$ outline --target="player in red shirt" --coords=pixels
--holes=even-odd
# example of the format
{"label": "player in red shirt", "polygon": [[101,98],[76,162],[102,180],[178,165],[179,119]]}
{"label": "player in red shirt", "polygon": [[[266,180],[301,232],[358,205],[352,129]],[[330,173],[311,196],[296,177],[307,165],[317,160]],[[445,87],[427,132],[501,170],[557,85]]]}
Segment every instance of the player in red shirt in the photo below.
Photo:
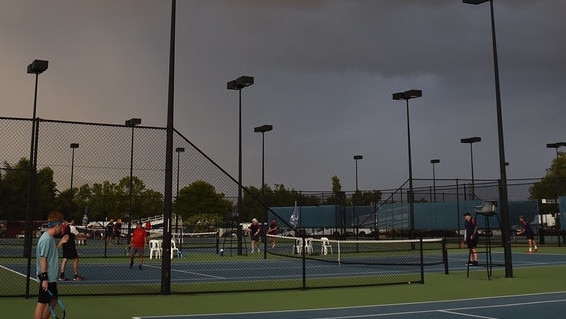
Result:
{"label": "player in red shirt", "polygon": [[133,267],[134,257],[137,254],[139,257],[139,265],[138,267],[141,271],[143,262],[144,251],[146,240],[146,231],[142,228],[142,224],[138,221],[134,230],[131,237],[130,244],[130,269]]}

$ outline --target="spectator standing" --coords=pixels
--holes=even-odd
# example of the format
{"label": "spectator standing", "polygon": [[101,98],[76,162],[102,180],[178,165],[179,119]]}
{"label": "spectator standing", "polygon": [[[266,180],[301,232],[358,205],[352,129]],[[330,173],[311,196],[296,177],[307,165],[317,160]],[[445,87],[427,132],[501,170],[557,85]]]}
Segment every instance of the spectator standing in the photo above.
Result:
{"label": "spectator standing", "polygon": [[115,242],[117,245],[120,244],[121,234],[122,223],[122,219],[120,218],[118,218],[116,222],[114,224],[114,232]]}
{"label": "spectator standing", "polygon": [[114,219],[112,219],[107,223],[106,228],[106,242],[107,244],[111,243],[112,239],[113,239],[115,234],[114,227]]}

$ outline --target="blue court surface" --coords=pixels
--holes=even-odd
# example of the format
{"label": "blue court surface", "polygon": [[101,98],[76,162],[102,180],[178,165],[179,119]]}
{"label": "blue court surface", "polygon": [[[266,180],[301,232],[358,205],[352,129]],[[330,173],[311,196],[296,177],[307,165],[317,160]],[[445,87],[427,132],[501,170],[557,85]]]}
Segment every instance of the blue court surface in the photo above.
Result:
{"label": "blue court surface", "polygon": [[[225,257],[221,260],[206,262],[194,261],[187,255],[185,258],[172,263],[171,276],[172,283],[192,283],[237,282],[254,280],[295,279],[302,277],[302,261],[298,259],[285,260],[267,259],[235,259],[231,257]],[[98,285],[118,282],[131,285],[152,283],[159,284],[161,280],[161,260],[145,260],[142,273],[136,267],[129,269],[129,260],[125,257],[122,263],[113,262],[98,264],[90,264],[85,259],[81,265],[81,275],[88,279],[82,282],[60,282],[60,286],[71,285]],[[347,276],[356,277],[376,273],[383,274],[389,272],[394,274],[400,271],[392,267],[329,264],[308,260],[308,278],[331,278]],[[513,268],[566,265],[566,255],[545,253],[529,254],[522,252],[513,252]],[[451,251],[448,255],[448,267],[450,273],[467,270],[466,261],[469,259],[465,249],[455,252]],[[477,278],[487,278],[486,255],[480,255],[480,267],[469,267],[469,276]],[[504,256],[502,252],[492,252],[492,270],[503,268],[504,262]],[[0,266],[25,276],[25,265],[7,263]],[[443,273],[445,269],[443,264],[425,266],[425,273]],[[32,264],[32,273],[35,273],[35,264]],[[253,272],[249,271],[250,267],[255,267]]]}
{"label": "blue court surface", "polygon": [[561,292],[472,299],[466,300],[452,300],[429,302],[368,306],[299,310],[263,312],[253,312],[203,315],[190,315],[133,317],[136,319],[228,319],[280,319],[284,318],[303,319],[326,319],[381,318],[426,319],[458,319],[467,318],[498,319],[511,318],[515,319],[540,318],[564,318],[566,314],[566,291]]}
{"label": "blue court surface", "polygon": [[[205,262],[191,261],[190,257],[185,257],[185,259],[172,263],[171,276],[172,283],[237,282],[254,280],[293,279],[302,278],[302,263],[300,259],[287,260],[261,259],[249,260],[243,259],[235,260],[231,257],[226,257],[221,261]],[[141,272],[135,268],[130,270],[126,259],[124,263],[92,264],[85,263],[81,265],[81,273],[89,280],[79,283],[73,282],[72,285],[106,284],[120,278],[120,284],[136,284],[159,283],[161,279],[161,261],[153,260],[147,260],[143,267],[143,276],[135,276]],[[330,264],[313,261],[308,261],[308,278],[333,278],[337,276],[361,276],[374,273],[383,274],[389,272],[393,273],[400,271],[391,267]],[[518,268],[546,266],[566,265],[566,255],[541,253],[533,254],[513,252],[513,267]],[[466,250],[449,253],[448,264],[450,273],[467,270],[466,262],[468,258]],[[485,256],[480,256],[480,267],[469,267],[470,277],[487,278],[487,270]],[[502,252],[492,252],[492,270],[503,268],[504,262],[504,256]],[[425,273],[444,273],[444,264],[425,266]],[[254,271],[250,273],[249,268],[254,266]],[[71,284],[63,281],[62,285]],[[107,276],[110,271],[112,277]]]}

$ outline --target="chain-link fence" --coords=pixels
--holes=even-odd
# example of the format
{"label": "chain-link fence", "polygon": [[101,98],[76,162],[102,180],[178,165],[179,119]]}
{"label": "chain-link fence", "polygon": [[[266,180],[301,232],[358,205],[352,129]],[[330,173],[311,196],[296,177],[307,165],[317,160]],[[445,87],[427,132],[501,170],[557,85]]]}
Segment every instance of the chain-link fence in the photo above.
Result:
{"label": "chain-link fence", "polygon": [[[424,281],[423,266],[437,266],[442,270],[445,264],[445,241],[416,240],[412,242],[376,241],[383,228],[400,231],[407,228],[406,217],[397,227],[384,224],[389,212],[379,216],[381,207],[391,204],[400,206],[396,216],[406,216],[407,189],[405,184],[397,189],[354,192],[299,193],[305,205],[333,205],[336,215],[333,226],[312,224],[309,229],[291,226],[287,215],[262,203],[258,194],[249,189],[244,192],[245,209],[254,209],[278,220],[281,231],[291,229],[296,236],[271,239],[261,238],[261,249],[251,253],[251,236],[245,232],[247,228],[237,210],[238,185],[235,179],[178,132],[174,133],[174,215],[168,226],[163,219],[165,172],[166,128],[57,121],[37,119],[37,164],[34,194],[30,218],[32,233],[27,233],[29,157],[35,152],[31,144],[32,120],[0,117],[0,140],[4,148],[0,157],[3,161],[0,183],[0,268],[4,284],[0,288],[0,296],[26,296],[30,274],[31,295],[36,293],[35,245],[45,226],[46,217],[50,210],[59,210],[76,221],[77,227],[78,274],[86,280],[73,282],[73,259],[66,264],[65,275],[69,280],[60,282],[59,291],[62,295],[137,294],[160,294],[163,280],[170,280],[172,293],[247,291],[388,284]],[[474,187],[474,198],[470,197],[470,181],[436,180],[432,189],[430,180],[415,180],[415,200],[422,202],[447,202],[498,198],[497,181],[476,181]],[[128,241],[134,221],[151,222],[142,268],[138,268],[139,260],[134,258],[134,267],[130,267]],[[163,277],[163,235],[168,228],[173,234],[170,278]],[[27,256],[24,243],[28,239],[32,245],[31,256]],[[364,239],[355,231],[352,239],[347,232],[364,229]],[[331,228],[340,236],[325,235],[326,228]],[[402,236],[391,238],[386,232],[380,239],[407,239]],[[121,230],[109,226],[121,220]],[[529,189],[529,181],[516,186]],[[291,206],[294,198],[289,198],[284,205]],[[430,259],[422,260],[423,250]],[[176,218],[178,211],[183,218]]]}

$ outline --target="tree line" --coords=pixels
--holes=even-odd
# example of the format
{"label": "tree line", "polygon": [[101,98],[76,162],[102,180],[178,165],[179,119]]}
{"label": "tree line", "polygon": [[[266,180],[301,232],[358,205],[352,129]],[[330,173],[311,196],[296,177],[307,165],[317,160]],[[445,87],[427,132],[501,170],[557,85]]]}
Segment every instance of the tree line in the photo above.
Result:
{"label": "tree line", "polygon": [[[123,177],[116,182],[106,181],[99,183],[87,184],[61,191],[57,189],[53,171],[49,166],[36,171],[36,193],[32,220],[44,220],[50,210],[58,210],[80,222],[86,211],[90,220],[104,220],[113,218],[136,219],[158,215],[163,212],[164,198],[163,193],[147,188],[144,182],[136,176],[132,176],[132,207],[130,213],[130,176]],[[243,193],[243,210],[240,217],[241,222],[255,218],[264,219],[267,214],[267,207],[278,207],[293,206],[295,202],[302,206],[333,205],[356,205],[360,206],[373,205],[381,201],[381,191],[357,191],[346,196],[342,189],[339,178],[334,175],[331,179],[332,191],[324,193],[303,192],[287,188],[282,184],[275,184],[273,188],[267,185],[262,187],[248,186]],[[181,188],[173,204],[174,213],[179,215],[183,220],[185,225],[201,229],[213,225],[224,225],[234,221],[237,214],[237,200],[217,191],[213,185],[205,181],[197,180]],[[25,220],[27,206],[26,206],[28,187],[29,160],[23,157],[14,166],[6,161],[0,175],[0,219],[9,220]],[[531,199],[554,199],[566,193],[566,154],[560,152],[539,182],[533,184],[529,190]],[[557,211],[557,206],[545,205],[540,213],[553,213]]]}
{"label": "tree line", "polygon": [[[59,190],[54,179],[54,172],[49,166],[36,171],[36,188],[32,216],[32,220],[44,220],[51,209],[61,211],[65,216],[72,217],[79,223],[86,212],[90,220],[107,220],[120,218],[133,220],[163,214],[164,198],[163,193],[147,188],[142,179],[132,176],[131,211],[130,213],[130,176],[123,177],[116,182],[106,181],[101,183],[85,184],[71,189]],[[272,188],[266,184],[262,188],[248,186],[243,193],[243,209],[240,217],[240,221],[247,221],[255,217],[262,220],[266,217],[267,207],[293,206],[295,202],[302,206],[339,204],[344,205],[370,205],[381,200],[381,192],[357,192],[347,198],[341,190],[340,181],[335,175],[332,179],[332,192],[325,195],[306,193],[287,188],[282,184],[277,184]],[[174,198],[173,213],[179,215],[187,226],[193,227],[197,231],[205,231],[208,226],[226,225],[235,221],[237,214],[237,199],[228,197],[224,193],[218,192],[213,185],[205,181],[197,180],[179,189],[178,197]],[[21,158],[15,165],[5,162],[0,177],[0,219],[13,221],[26,219],[29,167],[29,159]]]}

